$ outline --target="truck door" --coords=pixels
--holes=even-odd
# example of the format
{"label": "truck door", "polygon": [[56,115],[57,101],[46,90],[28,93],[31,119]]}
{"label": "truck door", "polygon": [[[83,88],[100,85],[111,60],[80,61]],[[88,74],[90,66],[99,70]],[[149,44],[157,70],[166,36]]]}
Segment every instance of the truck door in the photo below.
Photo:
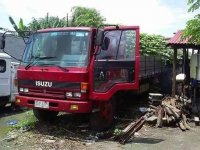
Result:
{"label": "truck door", "polygon": [[10,64],[11,62],[11,58],[9,56],[2,53],[0,53],[0,97],[3,96],[10,96],[10,84],[11,78],[10,80],[11,72]]}
{"label": "truck door", "polygon": [[135,89],[138,87],[139,53],[139,27],[120,27],[119,29],[113,28],[105,29],[104,38],[108,39],[109,43],[108,47],[105,51],[101,46],[98,50],[98,52],[94,59],[92,89],[92,98],[96,99],[107,100],[111,98],[113,94],[120,90],[128,90]]}

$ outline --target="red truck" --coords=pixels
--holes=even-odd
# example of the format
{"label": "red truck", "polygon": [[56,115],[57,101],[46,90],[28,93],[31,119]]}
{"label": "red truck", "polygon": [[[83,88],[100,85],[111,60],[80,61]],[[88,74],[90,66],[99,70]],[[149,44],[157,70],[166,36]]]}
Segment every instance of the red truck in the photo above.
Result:
{"label": "red truck", "polygon": [[[25,49],[22,60],[17,72],[18,88],[19,95],[16,98],[16,104],[22,106],[32,108],[35,116],[40,120],[51,120],[55,118],[59,112],[80,113],[90,114],[90,122],[92,129],[101,130],[108,128],[112,124],[115,111],[115,97],[116,95],[125,91],[144,91],[148,89],[149,85],[149,80],[162,70],[160,60],[155,57],[140,56],[139,47],[139,26],[112,26],[101,29],[86,27],[75,27],[53,28],[39,30],[30,36]],[[1,45],[2,49],[5,44],[2,39]]]}

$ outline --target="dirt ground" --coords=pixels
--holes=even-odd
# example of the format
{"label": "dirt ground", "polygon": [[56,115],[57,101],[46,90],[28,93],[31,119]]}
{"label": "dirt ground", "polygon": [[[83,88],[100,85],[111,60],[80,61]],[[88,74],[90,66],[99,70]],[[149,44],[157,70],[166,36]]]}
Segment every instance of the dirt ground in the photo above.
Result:
{"label": "dirt ground", "polygon": [[[0,111],[0,150],[22,150],[20,149],[28,150],[77,150],[81,149],[85,150],[100,149],[109,149],[113,150],[117,149],[121,149],[121,145],[117,143],[110,140],[111,139],[101,140],[97,138],[97,133],[89,130],[88,128],[87,121],[79,120],[79,116],[63,115],[60,116],[57,122],[53,123],[39,122],[38,121],[34,122],[34,126],[26,128],[26,127],[17,128],[8,123],[13,123],[20,124],[20,122],[25,120],[29,120],[29,117],[32,117],[32,111],[27,110],[17,111],[12,112],[11,108],[6,108]],[[111,143],[112,147],[109,147]]]}
{"label": "dirt ground", "polygon": [[193,126],[192,130],[184,132],[182,131],[178,128],[165,127],[163,128],[146,128],[145,131],[142,132],[140,136],[135,138],[129,143],[122,147],[128,150],[134,149],[134,150],[138,149],[138,150],[142,149],[143,150],[155,150],[159,149],[160,150],[189,150],[187,149],[194,150],[199,150],[200,146],[200,135],[199,137],[200,131],[200,127],[195,127],[192,123],[191,126]]}
{"label": "dirt ground", "polygon": [[122,145],[105,136],[107,134],[102,135],[101,133],[97,133],[90,130],[87,125],[87,121],[76,119],[80,117],[65,115],[61,115],[57,122],[50,124],[36,121],[31,127],[12,128],[12,123],[17,125],[22,120],[29,120],[32,116],[32,112],[27,110],[19,111],[14,111],[8,107],[0,110],[0,150],[22,150],[20,149],[29,150],[91,150],[95,149],[102,150],[108,149],[111,150],[119,150],[123,149],[130,150],[134,149],[155,150],[157,149],[162,150],[180,150],[188,149],[195,150],[199,149],[200,145],[200,127],[195,125],[191,122],[192,129],[185,132],[182,132],[179,128],[175,127],[174,128],[170,127],[156,128],[145,125],[126,145]]}

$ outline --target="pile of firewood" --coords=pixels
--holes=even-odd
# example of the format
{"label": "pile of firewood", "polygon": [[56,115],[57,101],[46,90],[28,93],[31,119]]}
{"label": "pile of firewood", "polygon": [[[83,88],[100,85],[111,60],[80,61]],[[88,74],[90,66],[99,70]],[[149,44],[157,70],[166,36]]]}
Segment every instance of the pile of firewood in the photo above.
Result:
{"label": "pile of firewood", "polygon": [[187,122],[186,113],[185,115],[186,109],[185,105],[190,101],[181,97],[171,98],[173,97],[166,97],[164,98],[163,98],[160,105],[159,106],[149,105],[149,107],[144,115],[135,121],[131,122],[124,130],[122,130],[121,134],[118,135],[114,137],[114,140],[120,142],[118,143],[124,144],[132,137],[133,137],[135,133],[141,129],[146,122],[147,121],[156,122],[156,127],[161,127],[164,125],[170,125],[174,124],[178,125],[181,130],[185,131],[190,129],[190,127]]}
{"label": "pile of firewood", "polygon": [[[165,125],[176,124],[180,127],[181,130],[185,131],[190,129],[190,126],[188,125],[186,116],[185,111],[185,107],[186,103],[180,98],[178,98],[166,97],[162,100],[161,105],[157,106],[150,105],[151,111],[155,112],[154,113],[151,117],[146,120],[148,121],[157,120],[156,123],[156,127],[162,127],[165,123]],[[155,119],[152,119],[153,118]]]}

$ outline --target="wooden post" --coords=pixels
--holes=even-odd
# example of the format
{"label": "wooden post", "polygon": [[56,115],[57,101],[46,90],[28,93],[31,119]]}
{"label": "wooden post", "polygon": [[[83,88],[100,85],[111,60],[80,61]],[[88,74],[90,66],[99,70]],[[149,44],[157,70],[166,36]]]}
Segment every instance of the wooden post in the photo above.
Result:
{"label": "wooden post", "polygon": [[182,67],[183,68],[182,73],[186,74],[186,48],[183,48],[183,54]]}
{"label": "wooden post", "polygon": [[173,71],[172,84],[172,97],[175,97],[176,87],[176,70],[177,56],[177,48],[174,48],[174,52],[173,65]]}

